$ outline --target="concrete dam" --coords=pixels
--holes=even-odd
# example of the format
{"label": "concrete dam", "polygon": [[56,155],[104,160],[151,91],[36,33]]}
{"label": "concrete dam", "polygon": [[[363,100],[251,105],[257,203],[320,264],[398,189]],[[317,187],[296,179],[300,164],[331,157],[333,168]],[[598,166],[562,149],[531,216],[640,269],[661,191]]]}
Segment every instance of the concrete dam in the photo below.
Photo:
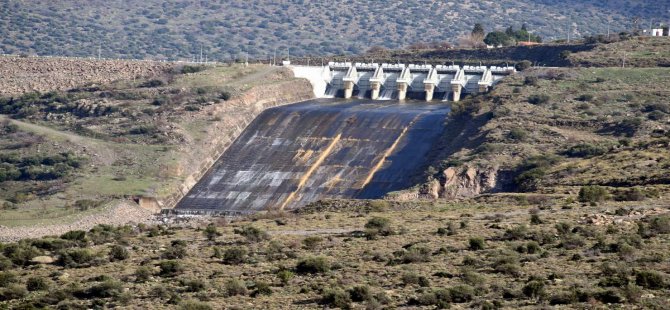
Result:
{"label": "concrete dam", "polygon": [[309,80],[317,99],[265,110],[249,125],[200,180],[180,201],[173,212],[180,213],[239,215],[264,210],[289,210],[323,198],[353,198],[370,199],[381,198],[390,192],[406,189],[415,185],[427,167],[428,157],[444,131],[449,105],[441,101],[458,101],[463,93],[476,93],[485,92],[502,78],[515,72],[512,67],[473,67],[359,63],[330,63],[322,67],[291,66],[295,76]]}
{"label": "concrete dam", "polygon": [[330,62],[327,66],[319,67],[297,66],[292,67],[296,76],[308,79],[314,87],[315,96],[323,98],[367,98],[375,100],[399,100],[412,99],[430,101],[459,101],[463,94],[476,94],[486,92],[498,82],[506,76],[516,72],[515,67],[441,65],[391,64],[335,62]]}
{"label": "concrete dam", "polygon": [[395,101],[374,101],[367,99],[326,99],[322,98],[266,110],[253,121],[205,175],[176,206],[176,213],[192,213],[245,214],[267,209],[292,209],[322,198],[380,198],[389,192],[411,187],[415,176],[423,174],[427,155],[442,132],[449,108],[446,104],[402,103]]}

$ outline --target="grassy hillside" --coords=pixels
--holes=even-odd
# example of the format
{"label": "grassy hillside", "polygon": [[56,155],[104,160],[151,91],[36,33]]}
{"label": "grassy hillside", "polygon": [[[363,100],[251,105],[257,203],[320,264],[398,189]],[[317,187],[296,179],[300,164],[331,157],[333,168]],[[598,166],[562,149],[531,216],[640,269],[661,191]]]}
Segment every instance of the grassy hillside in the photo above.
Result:
{"label": "grassy hillside", "polygon": [[155,0],[141,1],[58,1],[31,0],[27,1],[2,1],[0,7],[4,17],[0,22],[0,53],[36,53],[42,55],[97,56],[100,50],[102,57],[189,59],[200,56],[201,46],[210,59],[227,59],[242,58],[245,52],[256,58],[270,58],[276,48],[279,55],[285,55],[289,46],[293,55],[358,54],[375,45],[397,48],[416,42],[448,41],[458,44],[458,36],[469,32],[475,23],[482,23],[487,30],[502,29],[527,23],[530,29],[547,39],[564,38],[571,20],[573,38],[607,32],[608,18],[611,18],[611,31],[618,32],[635,28],[631,18],[640,17],[639,28],[648,27],[649,17],[660,23],[669,18],[668,7],[647,1],[566,1],[560,2],[541,0],[528,1],[510,0],[490,2],[469,1],[453,2],[430,1],[406,2],[350,1],[345,4],[328,1],[205,1],[185,0],[168,2]]}
{"label": "grassy hillside", "polygon": [[178,188],[193,173],[199,171],[219,145],[231,141],[257,110],[254,87],[262,85],[262,91],[271,92],[273,84],[292,83],[294,92],[287,97],[278,92],[266,95],[281,100],[311,92],[307,87],[293,81],[289,72],[283,69],[258,66],[189,67],[185,66],[145,78],[120,80],[108,83],[91,83],[67,90],[0,97],[0,225],[11,226],[58,223],[74,215],[82,216],[101,208],[111,201],[147,196],[163,200],[176,193]]}
{"label": "grassy hillside", "polygon": [[52,307],[77,309],[107,307],[171,309],[270,309],[303,308],[382,309],[407,307],[425,309],[454,307],[491,309],[508,308],[528,309],[553,306],[579,308],[637,307],[651,309],[668,309],[670,281],[667,261],[670,248],[670,211],[662,201],[639,203],[611,203],[592,206],[569,203],[564,200],[520,205],[512,199],[496,203],[482,199],[455,204],[435,203],[324,202],[305,209],[299,214],[267,214],[231,222],[220,220],[213,224],[200,223],[196,229],[176,226],[97,227],[88,232],[76,231],[63,235],[2,245],[0,303],[11,308]]}

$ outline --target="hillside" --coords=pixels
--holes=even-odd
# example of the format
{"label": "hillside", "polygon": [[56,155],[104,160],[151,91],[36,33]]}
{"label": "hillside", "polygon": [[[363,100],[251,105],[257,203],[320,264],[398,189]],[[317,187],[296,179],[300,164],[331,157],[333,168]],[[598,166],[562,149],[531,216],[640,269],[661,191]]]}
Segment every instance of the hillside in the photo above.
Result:
{"label": "hillside", "polygon": [[[276,49],[279,56],[285,56],[289,46],[291,55],[359,54],[375,45],[397,48],[420,41],[424,42],[445,41],[458,44],[458,36],[470,31],[475,23],[481,22],[487,30],[504,29],[510,26],[519,27],[525,22],[532,31],[548,40],[565,38],[569,21],[572,21],[571,33],[574,38],[606,32],[609,18],[612,32],[629,31],[636,27],[647,28],[651,17],[656,22],[670,19],[669,10],[649,1],[595,1],[564,1],[560,2],[541,0],[528,1],[508,0],[491,2],[470,1],[452,2],[430,1],[406,2],[350,1],[345,4],[328,1],[301,0],[281,1],[207,1],[185,0],[168,2],[155,0],[139,1],[87,1],[71,0],[61,1],[29,0],[25,1],[2,1],[0,5],[4,17],[0,21],[0,53],[78,56],[101,56],[107,58],[143,58],[192,59],[200,56],[201,46],[208,59],[228,60],[243,57],[246,52],[253,58],[271,58]],[[636,26],[632,23],[633,17],[640,17],[640,23]]]}
{"label": "hillside", "polygon": [[[252,120],[267,107],[309,99],[313,94],[306,81],[295,81],[288,70],[276,67],[256,66],[221,66],[197,67],[147,63],[27,58],[10,58],[15,62],[6,62],[2,70],[10,72],[23,71],[26,76],[40,76],[23,85],[17,82],[21,78],[0,80],[0,85],[8,91],[15,92],[19,86],[42,91],[0,96],[0,226],[0,240],[10,240],[31,235],[40,235],[65,232],[72,222],[85,228],[89,223],[142,221],[147,214],[123,207],[134,200],[149,209],[172,206]],[[144,75],[136,76],[126,70],[115,70],[135,65]],[[15,231],[4,226],[20,226],[33,227],[27,231]]]}

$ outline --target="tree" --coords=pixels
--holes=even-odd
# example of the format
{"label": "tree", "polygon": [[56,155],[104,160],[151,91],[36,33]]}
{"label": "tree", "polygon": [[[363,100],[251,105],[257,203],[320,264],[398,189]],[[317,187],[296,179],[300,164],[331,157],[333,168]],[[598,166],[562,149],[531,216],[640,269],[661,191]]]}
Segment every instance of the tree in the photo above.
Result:
{"label": "tree", "polygon": [[488,45],[495,46],[507,46],[512,45],[512,39],[505,33],[499,31],[496,31],[488,33],[484,39],[484,43]]}

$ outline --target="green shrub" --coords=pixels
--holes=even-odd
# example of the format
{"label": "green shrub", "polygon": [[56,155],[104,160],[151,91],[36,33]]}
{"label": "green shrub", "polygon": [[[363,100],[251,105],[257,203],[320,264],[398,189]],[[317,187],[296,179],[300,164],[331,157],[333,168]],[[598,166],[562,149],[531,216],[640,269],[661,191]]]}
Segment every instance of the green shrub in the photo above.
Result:
{"label": "green shrub", "polygon": [[160,269],[160,275],[163,276],[175,276],[183,272],[184,268],[183,267],[179,261],[172,260],[169,260],[165,261],[161,261],[158,265]]}
{"label": "green shrub", "polygon": [[594,95],[592,94],[583,94],[577,98],[578,101],[589,102],[593,100],[594,99]]}
{"label": "green shrub", "polygon": [[566,155],[572,157],[585,158],[589,158],[606,154],[609,150],[609,148],[601,145],[595,145],[587,143],[583,143],[570,147],[565,153]]}
{"label": "green shrub", "polygon": [[152,79],[140,84],[139,87],[144,88],[153,88],[162,86],[166,85],[164,84],[166,83],[161,80],[156,79]]}
{"label": "green shrub", "polygon": [[141,282],[139,283],[145,282],[149,280],[153,274],[153,270],[150,267],[146,266],[141,266],[136,269],[136,270],[134,274],[137,282]]}
{"label": "green shrub", "polygon": [[515,128],[509,131],[508,138],[512,140],[512,141],[521,142],[527,139],[527,138],[529,134],[526,130],[519,128]]}
{"label": "green shrub", "polygon": [[361,285],[350,288],[348,291],[349,294],[351,299],[355,302],[360,302],[373,300],[373,296],[369,287],[365,285]]}
{"label": "green shrub", "polygon": [[221,236],[221,233],[219,232],[214,224],[211,223],[207,225],[207,226],[203,232],[203,233],[208,240],[210,241],[214,241],[216,238],[216,237]]}
{"label": "green shrub", "polygon": [[538,299],[544,297],[545,293],[545,285],[543,281],[537,280],[533,280],[529,282],[522,288],[522,290],[523,294],[528,297],[530,298],[534,298]]}
{"label": "green shrub", "polygon": [[227,296],[245,295],[247,294],[247,290],[246,286],[244,282],[238,279],[230,279],[225,283],[224,288]]}
{"label": "green shrub", "polygon": [[279,278],[283,285],[285,285],[294,277],[294,273],[292,271],[284,269],[282,269],[278,271],[276,275]]}
{"label": "green shrub", "polygon": [[199,292],[205,290],[206,286],[207,286],[205,282],[201,279],[191,279],[189,280],[182,280],[181,283],[185,288],[186,292]]}
{"label": "green shrub", "polygon": [[12,284],[14,284],[18,282],[18,281],[17,277],[15,273],[8,271],[4,271],[6,272],[0,272],[0,287],[6,287]]}
{"label": "green shrub", "polygon": [[305,248],[309,250],[313,250],[317,248],[319,244],[323,241],[323,238],[319,236],[310,236],[303,239],[302,243],[304,244]]}
{"label": "green shrub", "polygon": [[62,239],[74,241],[86,241],[86,233],[85,231],[77,230],[73,230],[75,231],[70,231],[60,236],[61,240]]}
{"label": "green shrub", "polygon": [[458,285],[448,289],[449,294],[451,302],[458,303],[463,303],[468,302],[472,300],[476,294],[474,288],[468,285]]}
{"label": "green shrub", "polygon": [[367,222],[364,227],[366,230],[366,236],[370,239],[374,239],[377,235],[386,236],[392,234],[391,224],[391,220],[387,218],[379,217],[374,217]]}
{"label": "green shrub", "polygon": [[402,281],[404,285],[418,285],[422,287],[427,287],[430,285],[430,281],[424,276],[422,276],[414,272],[407,272],[402,275],[401,280]]}
{"label": "green shrub", "polygon": [[78,249],[72,249],[61,251],[56,263],[64,267],[69,268],[75,268],[89,266],[96,256],[88,249]]}
{"label": "green shrub", "polygon": [[235,229],[234,233],[241,235],[246,238],[249,242],[259,242],[270,239],[270,235],[266,232],[258,228],[251,226],[246,226],[241,229]]}
{"label": "green shrub", "polygon": [[228,101],[232,96],[230,92],[225,91],[223,92],[219,95],[219,98],[225,101]]}
{"label": "green shrub", "polygon": [[586,202],[595,203],[600,202],[606,199],[609,193],[605,188],[600,186],[594,185],[588,186],[582,186],[580,189],[578,198],[580,202]]}
{"label": "green shrub", "polygon": [[331,265],[329,261],[325,257],[319,256],[317,257],[308,257],[301,260],[297,263],[296,268],[296,272],[301,273],[311,273],[313,274],[318,273],[322,273],[330,271]]}
{"label": "green shrub", "polygon": [[247,249],[243,247],[233,247],[226,249],[223,255],[223,259],[224,263],[233,265],[234,264],[241,264],[245,262],[246,261],[246,257],[248,253]]}
{"label": "green shrub", "polygon": [[182,74],[195,73],[205,70],[206,68],[205,66],[191,65],[184,65],[181,70],[181,72]]}
{"label": "green shrub", "polygon": [[333,289],[326,289],[322,295],[321,303],[332,307],[344,309],[350,309],[352,301],[349,294],[343,290],[339,288],[335,288]]}
{"label": "green shrub", "polygon": [[26,288],[30,291],[43,291],[48,290],[50,286],[48,280],[44,278],[35,276],[28,278],[26,282]]}
{"label": "green shrub", "polygon": [[28,293],[26,289],[22,286],[16,284],[12,284],[0,290],[0,300],[4,301],[24,298]]}
{"label": "green shrub", "polygon": [[255,290],[253,294],[255,296],[262,295],[271,296],[273,292],[271,288],[269,283],[262,281],[256,281],[254,284]]}
{"label": "green shrub", "polygon": [[181,259],[187,256],[186,242],[182,240],[173,240],[171,243],[170,247],[166,248],[164,252],[162,253],[162,257],[165,259]]}
{"label": "green shrub", "polygon": [[123,292],[123,288],[122,284],[118,281],[114,280],[106,280],[98,284],[94,285],[88,289],[88,295],[92,297],[99,298],[106,298],[119,296]]}
{"label": "green shrub", "polygon": [[124,247],[119,245],[113,245],[110,250],[109,257],[110,261],[121,261],[126,259],[129,258],[129,254],[128,250]]}
{"label": "green shrub", "polygon": [[479,237],[474,237],[469,239],[469,249],[475,251],[479,250],[483,250],[485,247],[485,242],[483,238]]}
{"label": "green shrub", "polygon": [[551,97],[548,95],[543,95],[545,94],[539,95],[535,94],[537,95],[532,95],[528,97],[528,103],[535,105],[546,104],[550,101]]}
{"label": "green shrub", "polygon": [[662,289],[666,287],[664,276],[660,273],[655,271],[647,270],[644,270],[636,272],[635,279],[636,284],[642,287],[649,289]]}
{"label": "green shrub", "polygon": [[532,76],[528,76],[524,78],[524,85],[537,86],[539,81],[540,80],[536,77]]}
{"label": "green shrub", "polygon": [[25,266],[31,263],[31,261],[33,258],[42,254],[40,250],[33,246],[27,243],[14,243],[6,246],[2,249],[4,256],[8,258],[13,264],[21,266]]}
{"label": "green shrub", "polygon": [[515,66],[516,70],[521,71],[523,71],[530,68],[532,66],[532,62],[531,62],[527,60],[523,60],[515,64]]}
{"label": "green shrub", "polygon": [[402,252],[401,259],[401,263],[412,263],[429,262],[431,259],[431,253],[430,249],[424,246],[420,245],[413,245],[406,250]]}

